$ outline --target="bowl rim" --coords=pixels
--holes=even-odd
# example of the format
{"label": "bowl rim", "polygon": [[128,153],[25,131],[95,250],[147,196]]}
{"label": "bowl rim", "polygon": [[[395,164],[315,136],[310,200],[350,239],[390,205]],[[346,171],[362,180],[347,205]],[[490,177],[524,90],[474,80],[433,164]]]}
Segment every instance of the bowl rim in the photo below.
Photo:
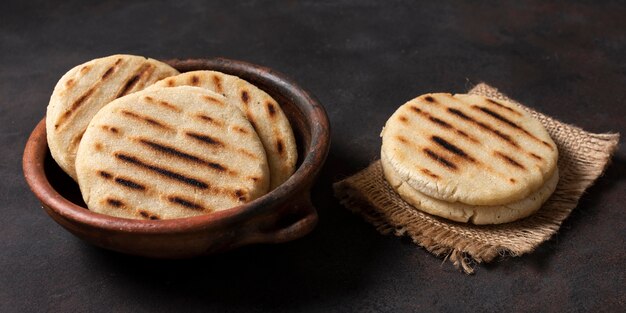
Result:
{"label": "bowl rim", "polygon": [[220,68],[229,68],[242,71],[270,85],[275,86],[280,94],[291,100],[307,119],[311,132],[311,141],[308,147],[308,152],[294,173],[284,182],[275,189],[248,203],[209,214],[191,217],[162,220],[144,220],[115,217],[94,212],[72,202],[61,195],[49,182],[44,170],[44,160],[48,151],[45,123],[45,116],[35,127],[28,139],[24,151],[22,163],[24,176],[30,188],[43,205],[65,219],[98,228],[119,232],[128,232],[149,234],[184,233],[199,231],[218,226],[223,227],[225,223],[237,223],[257,214],[262,214],[278,200],[287,199],[308,188],[308,184],[319,172],[327,156],[330,145],[330,123],[324,107],[312,96],[284,74],[268,68],[243,61],[221,58],[201,58],[182,60],[174,59],[165,62],[179,62],[183,64],[213,65]]}

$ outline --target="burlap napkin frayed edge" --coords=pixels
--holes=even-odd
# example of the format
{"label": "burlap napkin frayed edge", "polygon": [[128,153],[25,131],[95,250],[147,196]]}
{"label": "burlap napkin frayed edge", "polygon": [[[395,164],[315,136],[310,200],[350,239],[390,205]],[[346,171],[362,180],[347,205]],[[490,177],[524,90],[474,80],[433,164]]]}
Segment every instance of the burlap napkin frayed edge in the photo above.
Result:
{"label": "burlap napkin frayed edge", "polygon": [[511,100],[492,87],[482,83],[472,88],[469,93],[482,95],[497,99],[512,101],[521,108],[529,112],[545,126],[559,148],[559,169],[561,178],[555,192],[537,213],[530,217],[513,223],[489,226],[478,226],[453,222],[421,212],[402,200],[383,178],[382,169],[378,161],[354,175],[334,184],[335,195],[345,207],[361,216],[383,234],[393,234],[397,236],[408,236],[416,243],[437,256],[443,256],[457,267],[469,274],[474,272],[474,264],[493,261],[497,256],[511,255],[518,256],[530,252],[557,232],[562,222],[576,206],[581,195],[603,172],[617,146],[620,134],[593,134],[574,126],[562,123]]}

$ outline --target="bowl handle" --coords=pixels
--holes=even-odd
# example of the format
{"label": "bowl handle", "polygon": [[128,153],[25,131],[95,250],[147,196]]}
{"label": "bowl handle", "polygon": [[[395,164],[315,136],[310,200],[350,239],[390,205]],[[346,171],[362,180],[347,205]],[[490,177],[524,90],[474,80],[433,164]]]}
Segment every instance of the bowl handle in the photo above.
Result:
{"label": "bowl handle", "polygon": [[310,194],[307,190],[299,197],[285,206],[283,212],[276,214],[277,216],[262,223],[253,231],[249,234],[246,243],[281,243],[291,241],[302,237],[310,232],[316,226],[318,219],[317,211],[311,202]]}

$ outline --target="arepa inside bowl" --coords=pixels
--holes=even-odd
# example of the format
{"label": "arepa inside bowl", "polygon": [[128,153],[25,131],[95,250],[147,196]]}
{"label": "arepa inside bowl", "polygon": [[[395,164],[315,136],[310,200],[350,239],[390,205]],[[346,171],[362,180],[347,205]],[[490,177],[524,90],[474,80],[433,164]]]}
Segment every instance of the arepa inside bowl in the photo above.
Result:
{"label": "arepa inside bowl", "polygon": [[187,218],[155,221],[123,219],[100,214],[89,211],[83,201],[76,183],[60,169],[51,157],[46,141],[45,118],[34,129],[26,145],[23,158],[24,175],[32,191],[41,202],[44,209],[56,222],[81,239],[104,248],[125,253],[150,257],[171,258],[183,258],[223,251],[251,243],[273,243],[289,241],[303,236],[313,229],[317,221],[317,213],[310,201],[310,189],[325,160],[330,144],[330,132],[328,119],[324,109],[316,100],[287,77],[270,69],[239,61],[218,58],[214,59],[172,60],[166,62],[182,72],[197,70],[214,70],[241,77],[268,93],[278,102],[288,118],[296,139],[299,157],[295,173],[284,183],[264,196],[243,205],[201,216]]}

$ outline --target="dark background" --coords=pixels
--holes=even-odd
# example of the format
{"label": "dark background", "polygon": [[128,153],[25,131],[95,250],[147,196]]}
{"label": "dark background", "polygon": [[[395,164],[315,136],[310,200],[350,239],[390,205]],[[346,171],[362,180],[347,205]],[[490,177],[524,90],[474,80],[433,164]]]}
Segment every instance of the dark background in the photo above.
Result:
{"label": "dark background", "polygon": [[[386,119],[398,106],[417,95],[433,91],[463,92],[480,81],[489,82],[514,98],[556,118],[594,132],[626,131],[626,4],[615,1],[577,1],[548,3],[544,1],[419,3],[415,2],[237,1],[212,2],[192,1],[137,2],[125,1],[42,1],[23,3],[1,2],[0,7],[0,280],[0,312],[53,311],[197,311],[246,312],[269,311],[337,312],[470,311],[575,311],[586,312],[623,311],[626,307],[626,148],[622,144],[607,171],[588,192],[554,238],[540,246],[534,253],[477,267],[477,274],[468,277],[405,239],[379,235],[374,228],[340,206],[331,194],[331,183],[361,169],[377,158],[380,145],[379,132]],[[221,255],[183,261],[164,261],[135,258],[95,248],[75,238],[47,217],[23,179],[20,160],[27,136],[43,115],[55,82],[71,67],[91,59],[117,53],[139,54],[155,58],[224,57],[252,62],[284,72],[316,96],[327,109],[332,125],[332,149],[312,196],[321,217],[317,228],[307,237],[288,244],[249,247]]]}

